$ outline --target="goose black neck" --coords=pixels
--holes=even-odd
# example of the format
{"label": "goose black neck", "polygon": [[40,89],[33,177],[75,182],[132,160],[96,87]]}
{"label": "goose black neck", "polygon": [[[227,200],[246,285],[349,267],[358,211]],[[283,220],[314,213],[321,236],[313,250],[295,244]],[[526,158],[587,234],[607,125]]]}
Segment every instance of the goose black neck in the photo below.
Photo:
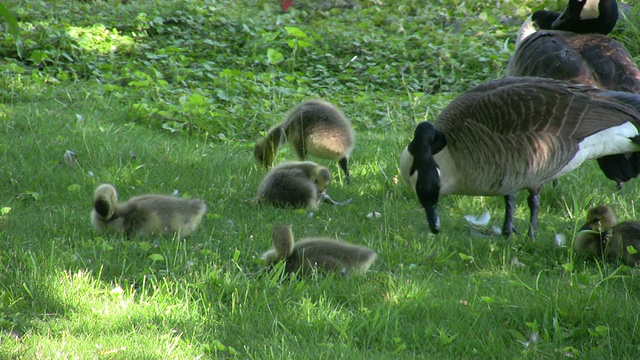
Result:
{"label": "goose black neck", "polygon": [[600,0],[598,3],[598,17],[589,19],[583,19],[582,14],[586,1],[570,0],[568,5],[552,24],[550,29],[557,30],[568,31],[581,34],[596,33],[606,35],[610,33],[616,25],[618,17],[618,9],[616,0]]}
{"label": "goose black neck", "polygon": [[411,176],[416,173],[417,177],[415,188],[416,194],[426,214],[430,229],[434,233],[438,233],[440,229],[440,221],[437,206],[439,200],[440,186],[440,176],[438,166],[433,155],[442,150],[446,145],[446,138],[444,134],[436,129],[430,122],[422,122],[416,127],[413,140],[409,143],[408,150],[413,157],[413,161],[410,172]]}
{"label": "goose black neck", "polygon": [[531,19],[534,23],[537,29],[542,30],[552,30],[552,25],[560,15],[560,13],[551,11],[544,10],[540,10],[533,13]]}

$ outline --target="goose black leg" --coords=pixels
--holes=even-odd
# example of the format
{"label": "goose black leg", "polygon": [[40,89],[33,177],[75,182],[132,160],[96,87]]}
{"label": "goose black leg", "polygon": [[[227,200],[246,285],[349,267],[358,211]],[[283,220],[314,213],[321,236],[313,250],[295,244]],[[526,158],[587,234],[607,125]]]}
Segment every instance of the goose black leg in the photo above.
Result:
{"label": "goose black leg", "polygon": [[508,195],[504,195],[505,205],[505,215],[504,222],[502,230],[502,234],[507,240],[515,230],[513,224],[515,204],[515,194],[510,194]]}
{"label": "goose black leg", "polygon": [[529,190],[530,194],[528,198],[528,204],[530,211],[530,217],[529,230],[528,234],[531,239],[535,241],[535,232],[537,229],[538,215],[539,211],[540,199],[540,194],[539,196],[540,189],[535,190]]}
{"label": "goose black leg", "polygon": [[348,159],[346,156],[340,159],[339,160],[339,165],[344,172],[346,177],[347,182],[350,183],[350,174],[348,170]]}

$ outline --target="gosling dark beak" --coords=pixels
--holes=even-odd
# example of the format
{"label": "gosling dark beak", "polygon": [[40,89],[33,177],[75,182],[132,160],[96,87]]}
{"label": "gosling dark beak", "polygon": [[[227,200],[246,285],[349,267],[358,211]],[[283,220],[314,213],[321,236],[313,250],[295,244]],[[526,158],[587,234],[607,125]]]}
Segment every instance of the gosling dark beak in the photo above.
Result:
{"label": "gosling dark beak", "polygon": [[578,232],[589,230],[593,230],[592,229],[589,223],[585,223],[579,230]]}

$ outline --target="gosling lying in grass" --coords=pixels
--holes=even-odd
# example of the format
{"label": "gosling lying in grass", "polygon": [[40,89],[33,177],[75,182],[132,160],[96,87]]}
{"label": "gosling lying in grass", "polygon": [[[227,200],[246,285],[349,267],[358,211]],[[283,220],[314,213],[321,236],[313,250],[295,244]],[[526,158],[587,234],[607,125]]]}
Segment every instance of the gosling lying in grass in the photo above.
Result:
{"label": "gosling lying in grass", "polygon": [[269,171],[261,183],[258,189],[258,197],[253,200],[254,205],[261,201],[264,201],[280,207],[286,207],[316,209],[324,198],[327,188],[331,181],[331,174],[328,168],[309,161],[302,162],[288,162],[282,163]]}
{"label": "gosling lying in grass", "polygon": [[151,194],[134,197],[123,203],[118,204],[117,193],[115,187],[109,184],[102,184],[96,188],[94,195],[94,208],[92,212],[92,222],[95,228],[103,232],[124,233],[128,236],[153,234],[158,235],[177,235],[182,238],[190,235],[198,225],[206,210],[206,206],[203,200],[197,199],[188,199],[162,195]]}
{"label": "gosling lying in grass", "polygon": [[281,261],[285,261],[285,272],[290,273],[298,272],[304,275],[308,275],[316,271],[328,273],[333,272],[345,275],[361,274],[366,272],[375,260],[377,256],[376,252],[366,247],[350,244],[342,241],[323,238],[307,238],[295,243],[292,229],[288,226],[278,225],[273,228],[273,248],[262,255],[262,259],[271,265]]}
{"label": "gosling lying in grass", "polygon": [[620,261],[629,266],[635,266],[640,264],[640,222],[636,221],[625,221],[617,224],[615,213],[609,206],[603,205],[599,205],[589,210],[587,216],[587,222],[581,229],[574,242],[574,250],[578,258],[598,258],[613,261]]}
{"label": "gosling lying in grass", "polygon": [[348,166],[348,158],[354,146],[354,131],[350,122],[338,108],[326,101],[317,99],[311,99],[303,102],[296,106],[282,123],[272,127],[264,138],[258,140],[254,149],[254,156],[258,162],[268,167],[272,166],[279,149],[285,142],[289,143],[300,160],[304,160],[307,154],[318,158],[338,161],[348,181],[350,177]]}

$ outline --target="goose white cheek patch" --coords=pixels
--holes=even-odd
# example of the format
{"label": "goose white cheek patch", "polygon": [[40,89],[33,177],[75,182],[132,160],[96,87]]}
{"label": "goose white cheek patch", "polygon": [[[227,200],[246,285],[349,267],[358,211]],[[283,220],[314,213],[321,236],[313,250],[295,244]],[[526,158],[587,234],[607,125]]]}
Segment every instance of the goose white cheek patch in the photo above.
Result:
{"label": "goose white cheek patch", "polygon": [[600,14],[599,11],[599,0],[585,0],[585,4],[581,12],[580,17],[582,19],[594,19],[598,18]]}

